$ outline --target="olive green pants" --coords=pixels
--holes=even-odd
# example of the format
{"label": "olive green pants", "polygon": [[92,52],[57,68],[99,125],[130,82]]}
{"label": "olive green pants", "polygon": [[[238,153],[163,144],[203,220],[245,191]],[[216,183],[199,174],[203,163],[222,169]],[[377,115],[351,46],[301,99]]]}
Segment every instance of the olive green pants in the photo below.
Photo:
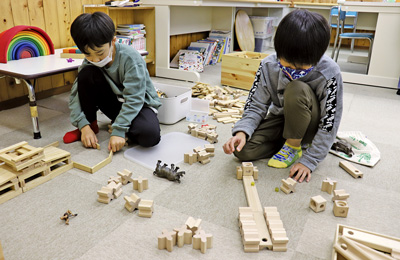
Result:
{"label": "olive green pants", "polygon": [[318,129],[318,125],[320,120],[320,107],[316,96],[312,89],[304,82],[295,80],[289,83],[286,88],[284,94],[284,115],[279,116],[269,113],[266,118],[262,121],[253,134],[250,140],[248,140],[243,148],[240,152],[235,151],[234,154],[240,161],[250,161],[272,157],[275,154],[281,149],[286,139],[302,139],[302,143],[311,143]]}

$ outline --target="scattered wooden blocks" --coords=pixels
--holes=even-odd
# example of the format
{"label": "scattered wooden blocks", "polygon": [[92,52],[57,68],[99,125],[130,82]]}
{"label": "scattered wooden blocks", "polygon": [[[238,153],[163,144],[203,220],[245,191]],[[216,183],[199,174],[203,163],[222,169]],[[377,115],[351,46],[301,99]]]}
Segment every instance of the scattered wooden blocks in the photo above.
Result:
{"label": "scattered wooden blocks", "polygon": [[138,209],[139,202],[141,201],[141,198],[137,195],[134,193],[133,193],[129,196],[125,196],[124,198],[126,202],[125,204],[125,208],[130,212],[132,212],[136,209]]}
{"label": "scattered wooden blocks", "polygon": [[185,223],[185,224],[189,230],[190,229],[194,234],[196,232],[200,225],[202,220],[201,219],[197,219],[197,220],[192,217],[189,217]]}
{"label": "scattered wooden blocks", "polygon": [[322,196],[318,195],[318,196],[311,197],[309,206],[313,211],[317,213],[320,212],[324,211],[326,208],[326,202],[327,202]]}
{"label": "scattered wooden blocks", "polygon": [[237,175],[237,179],[243,179],[243,176],[253,176],[253,177],[256,181],[258,178],[258,169],[255,165],[254,167],[252,162],[242,162],[242,164],[241,166],[237,166],[236,171]]}
{"label": "scattered wooden blocks", "polygon": [[347,161],[340,161],[339,164],[340,167],[342,168],[352,176],[355,178],[361,178],[363,177],[363,173],[360,171],[354,166],[349,162]]}
{"label": "scattered wooden blocks", "polygon": [[213,236],[210,234],[205,234],[207,233],[203,230],[200,230],[197,234],[193,236],[193,249],[195,249],[199,250],[204,254],[208,248],[212,248]]}
{"label": "scattered wooden blocks", "polygon": [[154,210],[154,204],[153,200],[141,200],[138,205],[139,213],[137,214],[141,217],[144,217],[151,218]]}
{"label": "scattered wooden blocks", "polygon": [[332,194],[333,190],[335,190],[336,189],[337,181],[333,180],[329,179],[331,178],[326,178],[326,180],[323,180],[322,184],[321,191],[324,191],[328,193],[328,194]]}
{"label": "scattered wooden blocks", "polygon": [[172,252],[173,248],[173,247],[176,243],[176,232],[171,231],[163,230],[161,235],[158,236],[158,249],[162,250],[163,249],[167,249],[167,251]]}
{"label": "scattered wooden blocks", "polygon": [[347,200],[347,197],[348,199],[350,195],[343,189],[339,190],[334,190],[333,193],[332,201],[339,200]]}
{"label": "scattered wooden blocks", "polygon": [[138,191],[140,194],[143,190],[147,190],[148,188],[148,179],[146,178],[142,178],[142,176],[137,177],[139,178],[134,178],[133,181],[133,189]]}
{"label": "scattered wooden blocks", "polygon": [[211,144],[216,143],[219,141],[217,139],[218,135],[216,131],[216,126],[214,125],[207,125],[209,124],[199,126],[199,125],[191,123],[191,124],[188,125],[188,133],[195,137],[205,140],[209,141]]}
{"label": "scattered wooden blocks", "polygon": [[334,203],[333,212],[336,217],[341,217],[346,218],[349,210],[349,207],[347,202],[343,200],[335,200]]}
{"label": "scattered wooden blocks", "polygon": [[203,147],[199,146],[193,149],[193,154],[192,152],[184,154],[184,162],[186,163],[193,164],[193,163],[198,161],[202,164],[206,164],[210,162],[210,157],[214,156],[214,154],[215,148],[213,144],[207,144]]}
{"label": "scattered wooden blocks", "polygon": [[292,193],[295,191],[296,181],[291,178],[287,178],[286,180],[284,179],[282,179],[282,184],[280,188],[281,190],[287,194]]}
{"label": "scattered wooden blocks", "polygon": [[129,182],[133,182],[133,180],[131,176],[132,176],[132,172],[126,169],[125,169],[121,172],[118,171],[117,173],[121,178],[123,186],[124,185],[125,185]]}
{"label": "scattered wooden blocks", "polygon": [[181,226],[183,227],[178,228],[174,228],[174,230],[176,233],[177,239],[177,243],[178,247],[183,247],[184,244],[192,244],[192,240],[193,232],[189,229],[188,229],[186,225]]}

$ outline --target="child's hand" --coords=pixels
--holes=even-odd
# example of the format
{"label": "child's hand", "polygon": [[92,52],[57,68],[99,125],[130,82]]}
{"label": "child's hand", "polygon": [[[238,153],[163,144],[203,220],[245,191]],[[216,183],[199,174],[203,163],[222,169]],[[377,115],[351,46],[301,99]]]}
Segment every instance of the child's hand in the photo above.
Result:
{"label": "child's hand", "polygon": [[108,149],[114,151],[112,152],[116,152],[122,149],[122,147],[125,145],[126,139],[118,136],[111,136],[108,146]]}
{"label": "child's hand", "polygon": [[309,182],[311,178],[311,170],[307,167],[300,163],[297,163],[291,168],[289,177],[294,177],[292,176],[297,175],[293,178],[296,182],[297,181],[301,183],[307,176],[306,182]]}
{"label": "child's hand", "polygon": [[224,152],[227,154],[231,154],[235,151],[235,147],[238,152],[240,152],[246,142],[246,134],[243,132],[238,132],[223,145]]}
{"label": "child's hand", "polygon": [[90,125],[85,125],[81,130],[81,140],[84,146],[88,148],[97,148],[96,144],[98,143],[98,139],[97,139],[96,135],[91,128]]}

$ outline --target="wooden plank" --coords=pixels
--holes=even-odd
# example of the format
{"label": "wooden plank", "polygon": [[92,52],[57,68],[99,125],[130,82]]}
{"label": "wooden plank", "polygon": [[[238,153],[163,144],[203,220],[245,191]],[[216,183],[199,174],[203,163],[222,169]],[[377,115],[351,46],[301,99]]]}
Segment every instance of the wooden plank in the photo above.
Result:
{"label": "wooden plank", "polygon": [[[69,1],[70,15],[71,23],[81,14],[82,14],[83,9],[83,5],[81,0],[71,0]],[[74,46],[74,43],[72,41],[71,45],[63,45],[66,47],[70,47]]]}
{"label": "wooden plank", "polygon": [[60,41],[59,26],[59,21],[57,11],[57,2],[59,1],[49,0],[43,0],[43,8],[46,25],[45,31],[50,37],[53,43],[55,48],[60,48],[65,44]]}
{"label": "wooden plank", "polygon": [[114,152],[110,151],[109,155],[106,159],[92,167],[92,172],[90,173],[94,173],[105,166],[106,165],[110,163],[112,161],[113,153]]}
{"label": "wooden plank", "polygon": [[381,253],[375,250],[358,243],[348,238],[344,237],[339,237],[338,241],[334,244],[334,249],[338,252],[343,256],[348,259],[355,260],[373,259],[376,260],[389,260],[394,259]]}
{"label": "wooden plank", "polygon": [[28,11],[29,15],[30,23],[31,26],[35,26],[40,28],[44,30],[46,26],[45,24],[43,8],[43,0],[28,0]]}
{"label": "wooden plank", "polygon": [[92,168],[88,166],[75,162],[73,162],[73,167],[84,171],[90,173],[92,173]]}
{"label": "wooden plank", "polygon": [[28,144],[26,141],[21,141],[23,142],[20,142],[16,144],[9,146],[0,150],[0,154],[9,152],[21,147]]}
{"label": "wooden plank", "polygon": [[14,25],[30,25],[29,12],[28,8],[28,4],[27,0],[13,0],[11,1],[12,13],[13,17]]}
{"label": "wooden plank", "polygon": [[[243,176],[243,182],[247,199],[249,207],[251,208],[255,211],[263,211],[263,208],[259,199],[258,193],[256,187],[254,183],[255,183],[253,176]],[[253,182],[253,186],[252,184]]]}
{"label": "wooden plank", "polygon": [[59,21],[58,26],[59,26],[60,44],[64,46],[71,46],[73,41],[70,34],[71,19],[70,6],[69,1],[71,0],[66,0],[62,1],[56,1],[57,3],[57,13]]}
{"label": "wooden plank", "polygon": [[1,242],[0,240],[0,260],[4,260],[5,259],[4,256],[2,247]]}
{"label": "wooden plank", "polygon": [[49,147],[44,148],[44,158],[41,160],[44,162],[47,164],[48,164],[63,158],[68,157],[71,155],[70,152],[60,149],[56,147],[51,146]]}
{"label": "wooden plank", "polygon": [[394,249],[400,249],[400,239],[396,238],[393,238],[370,232],[366,231],[355,230],[350,228],[343,228],[343,236],[365,245],[370,247],[387,253],[391,253],[393,248]]}
{"label": "wooden plank", "polygon": [[357,178],[361,178],[363,177],[363,173],[360,171],[353,165],[349,162],[344,160],[339,162],[339,166],[342,168],[352,176],[352,177]]}

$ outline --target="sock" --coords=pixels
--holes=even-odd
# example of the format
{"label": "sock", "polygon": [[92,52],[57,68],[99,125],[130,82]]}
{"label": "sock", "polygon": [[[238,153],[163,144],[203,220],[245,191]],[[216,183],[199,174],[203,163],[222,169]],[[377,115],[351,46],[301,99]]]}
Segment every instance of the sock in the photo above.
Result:
{"label": "sock", "polygon": [[278,168],[286,168],[292,165],[296,160],[302,156],[302,153],[301,146],[297,147],[291,146],[286,141],[283,147],[282,147],[280,151],[271,158],[268,163],[268,166]]}
{"label": "sock", "polygon": [[[68,132],[64,135],[63,139],[64,143],[68,144],[73,142],[78,141],[81,139],[81,133],[79,129],[75,129],[75,130]],[[97,134],[99,132],[99,128],[97,123],[97,119],[90,124],[91,129],[95,132],[93,133]]]}

